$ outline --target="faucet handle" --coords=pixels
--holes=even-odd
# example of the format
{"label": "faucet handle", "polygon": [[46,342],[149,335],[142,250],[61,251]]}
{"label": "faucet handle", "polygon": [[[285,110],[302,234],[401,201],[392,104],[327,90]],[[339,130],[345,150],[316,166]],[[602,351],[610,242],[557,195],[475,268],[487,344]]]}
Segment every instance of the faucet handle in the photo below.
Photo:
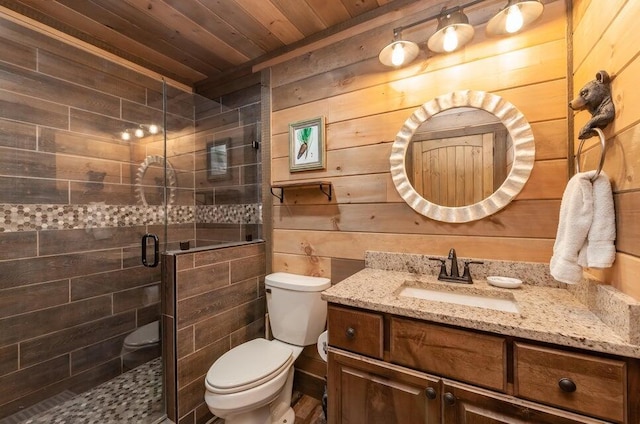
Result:
{"label": "faucet handle", "polygon": [[484,262],[482,261],[466,260],[464,260],[464,265],[462,278],[466,280],[468,283],[472,283],[472,277],[471,279],[470,269],[469,265],[474,264],[484,264]]}
{"label": "faucet handle", "polygon": [[438,277],[439,279],[445,277],[447,277],[446,264],[446,260],[442,258],[430,257],[427,259],[435,261],[440,261],[441,265],[440,266],[440,271]]}

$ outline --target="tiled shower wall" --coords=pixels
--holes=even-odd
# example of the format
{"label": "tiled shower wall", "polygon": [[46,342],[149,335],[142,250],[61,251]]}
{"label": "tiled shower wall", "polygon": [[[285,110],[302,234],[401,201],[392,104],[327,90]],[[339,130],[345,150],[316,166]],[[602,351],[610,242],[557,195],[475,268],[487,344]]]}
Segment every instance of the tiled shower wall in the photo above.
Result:
{"label": "tiled shower wall", "polygon": [[165,344],[166,371],[165,376],[169,402],[167,406],[168,417],[179,424],[202,424],[213,418],[204,401],[204,380],[209,367],[223,354],[235,346],[252,339],[264,336],[266,305],[264,287],[266,265],[264,241],[241,244],[234,244],[212,249],[183,252],[170,252],[162,257],[167,278],[163,288],[163,311],[163,323],[167,329],[175,329]]}
{"label": "tiled shower wall", "polygon": [[[147,232],[164,235],[163,181],[161,168],[149,167],[142,176],[140,170],[145,158],[164,155],[162,134],[124,142],[119,135],[124,130],[162,121],[162,82],[26,27],[0,14],[0,212],[3,218],[0,222],[0,419],[63,391],[80,392],[122,373],[121,347],[125,336],[138,327],[160,317],[160,269],[140,266],[140,238]],[[174,201],[167,211],[169,248],[186,239],[195,245],[260,237],[260,209],[257,197],[251,194],[259,183],[259,162],[251,145],[258,128],[254,95],[241,94],[216,101],[201,99],[191,93],[167,87],[167,157],[177,177],[172,192]],[[222,138],[229,141],[228,172],[211,180],[206,175],[206,143]],[[148,205],[142,204],[139,189],[144,191]]]}

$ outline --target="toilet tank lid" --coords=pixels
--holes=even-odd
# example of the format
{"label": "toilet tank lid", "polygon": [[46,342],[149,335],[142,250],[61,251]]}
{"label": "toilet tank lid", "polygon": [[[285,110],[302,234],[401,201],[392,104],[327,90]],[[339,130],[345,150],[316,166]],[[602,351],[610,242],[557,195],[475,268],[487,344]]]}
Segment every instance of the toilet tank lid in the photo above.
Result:
{"label": "toilet tank lid", "polygon": [[321,291],[330,287],[331,283],[330,279],[322,277],[316,277],[300,275],[283,272],[277,272],[267,275],[265,278],[265,285],[269,287],[274,287],[298,291],[311,292]]}

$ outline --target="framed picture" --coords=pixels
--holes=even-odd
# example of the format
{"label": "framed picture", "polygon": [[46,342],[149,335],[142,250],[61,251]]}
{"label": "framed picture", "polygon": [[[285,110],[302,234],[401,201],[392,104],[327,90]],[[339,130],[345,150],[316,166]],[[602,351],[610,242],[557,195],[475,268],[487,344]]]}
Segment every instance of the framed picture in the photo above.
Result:
{"label": "framed picture", "polygon": [[207,143],[207,153],[206,157],[207,165],[207,180],[216,180],[225,178],[227,176],[229,168],[228,159],[228,151],[230,139],[223,139]]}
{"label": "framed picture", "polygon": [[323,169],[325,168],[325,147],[324,116],[297,122],[289,125],[289,138],[290,150],[289,154],[290,164],[290,172]]}

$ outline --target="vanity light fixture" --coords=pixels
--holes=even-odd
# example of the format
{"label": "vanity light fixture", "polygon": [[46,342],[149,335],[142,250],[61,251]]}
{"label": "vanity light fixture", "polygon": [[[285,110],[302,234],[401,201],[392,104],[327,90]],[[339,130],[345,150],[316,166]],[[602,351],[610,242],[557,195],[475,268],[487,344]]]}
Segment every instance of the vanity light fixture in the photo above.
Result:
{"label": "vanity light fixture", "polygon": [[445,10],[438,18],[438,25],[437,30],[428,40],[427,46],[431,51],[439,53],[447,52],[452,52],[462,47],[466,44],[473,38],[474,32],[473,26],[469,24],[468,18],[460,8],[452,10]]}
{"label": "vanity light fixture", "polygon": [[141,126],[136,129],[135,128],[134,135],[138,138],[142,138],[145,134],[144,130],[143,130],[142,126]]}
{"label": "vanity light fixture", "polygon": [[149,133],[153,135],[157,134],[159,131],[159,129],[157,125],[153,124],[151,124],[148,129]]}
{"label": "vanity light fixture", "polygon": [[409,63],[415,59],[419,52],[419,48],[417,44],[413,42],[401,39],[401,29],[395,29],[393,42],[385,47],[379,54],[379,61],[386,66],[395,67],[399,67]]}
{"label": "vanity light fixture", "polygon": [[[437,14],[398,28],[393,29],[394,37],[392,43],[383,48],[379,54],[379,61],[386,66],[399,67],[408,64],[418,56],[419,48],[415,42],[403,40],[401,35],[404,30],[437,19],[438,23],[436,32],[428,38],[427,45],[430,50],[437,53],[446,53],[454,51],[462,47],[472,39],[475,32],[463,10],[487,0],[473,0],[464,4],[447,9],[443,8],[441,12]],[[496,14],[487,24],[486,30],[489,35],[500,35],[516,33],[540,17],[544,8],[543,4],[538,0],[507,0],[507,5]]]}
{"label": "vanity light fixture", "polygon": [[121,139],[124,141],[129,141],[131,139],[131,135],[128,130],[126,130],[121,133]]}
{"label": "vanity light fixture", "polygon": [[487,34],[492,35],[497,35],[514,34],[536,20],[542,15],[544,8],[543,4],[538,0],[508,0],[507,5],[497,13],[494,17],[489,20],[486,29]]}

